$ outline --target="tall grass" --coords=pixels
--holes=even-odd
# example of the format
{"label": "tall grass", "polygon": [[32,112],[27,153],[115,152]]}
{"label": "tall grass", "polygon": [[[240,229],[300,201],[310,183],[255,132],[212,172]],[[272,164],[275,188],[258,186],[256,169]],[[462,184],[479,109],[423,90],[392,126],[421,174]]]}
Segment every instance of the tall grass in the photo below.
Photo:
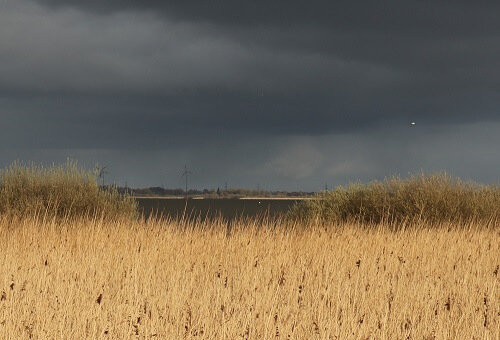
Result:
{"label": "tall grass", "polygon": [[[98,187],[94,173],[81,170],[74,162],[47,168],[15,164],[0,174],[0,338],[21,339],[131,339],[459,339],[497,339],[500,333],[500,302],[498,295],[500,236],[498,225],[493,229],[490,222],[469,221],[460,226],[442,221],[431,228],[422,220],[412,228],[396,230],[386,221],[364,227],[372,218],[355,222],[331,222],[366,215],[353,208],[351,216],[324,215],[322,222],[265,218],[234,221],[191,219],[134,219],[136,204],[131,198]],[[360,185],[361,203],[353,207],[365,207],[366,197],[387,198],[387,192],[400,198],[408,195],[416,202],[442,202],[414,199],[418,185],[410,189],[407,182],[396,180],[369,186],[379,197]],[[472,195],[480,195],[476,202],[497,202],[497,191],[471,186]],[[399,207],[388,202],[381,211],[408,213],[413,205]],[[456,196],[431,186],[424,193],[442,194],[449,200]],[[482,216],[475,202],[465,216]],[[331,205],[326,211],[350,211],[342,205]],[[339,190],[337,195],[351,197],[356,190]],[[443,221],[443,211],[429,208]],[[484,216],[492,216],[488,207]],[[330,201],[317,199],[314,204]]]}
{"label": "tall grass", "polygon": [[487,186],[461,180],[445,173],[429,174],[420,173],[405,179],[398,177],[389,178],[382,182],[376,181],[367,184],[355,183],[318,195],[315,199],[303,201],[293,207],[291,213],[292,217],[310,221],[314,220],[335,222],[356,221],[367,223],[378,223],[385,222],[390,224],[411,223],[424,221],[428,223],[440,223],[444,222],[463,223],[474,221],[486,222],[493,225],[500,222],[500,186]]}
{"label": "tall grass", "polygon": [[126,222],[80,219],[67,222],[61,219],[47,220],[36,217],[17,220],[0,217],[0,338],[23,339],[132,339],[482,339],[498,339],[500,328],[500,302],[498,298],[500,235],[498,231],[477,223],[458,228],[446,223],[432,229],[421,223],[416,228],[394,231],[383,224],[363,229],[357,224],[312,225],[308,228],[283,221],[234,221],[230,233],[226,221],[186,222],[157,220]]}
{"label": "tall grass", "polygon": [[137,216],[138,212],[137,204],[134,199],[126,195],[122,195],[114,188],[100,188],[97,182],[97,173],[90,171],[86,171],[78,166],[76,162],[69,161],[65,164],[46,167],[33,164],[27,165],[16,162],[6,169],[0,171],[0,214],[5,214],[13,216],[31,216],[39,214],[47,214],[51,216],[76,218],[88,216],[95,216],[106,219],[125,218],[133,218]]}

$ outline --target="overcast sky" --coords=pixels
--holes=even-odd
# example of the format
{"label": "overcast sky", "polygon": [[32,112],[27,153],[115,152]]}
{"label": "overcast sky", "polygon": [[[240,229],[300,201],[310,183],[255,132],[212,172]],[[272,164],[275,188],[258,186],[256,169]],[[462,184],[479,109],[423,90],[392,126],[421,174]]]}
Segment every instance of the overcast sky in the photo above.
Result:
{"label": "overcast sky", "polygon": [[314,191],[358,180],[367,181],[422,171],[445,171],[462,178],[487,183],[500,182],[500,1],[473,2],[456,0],[410,1],[265,1],[225,0],[219,1],[85,0],[0,0],[0,167],[4,167],[17,160],[47,164],[64,162],[69,157],[90,170],[97,163],[108,166],[110,182],[135,187],[160,186],[174,188],[183,187],[182,171],[185,164],[193,173],[190,186],[198,188],[236,187]]}

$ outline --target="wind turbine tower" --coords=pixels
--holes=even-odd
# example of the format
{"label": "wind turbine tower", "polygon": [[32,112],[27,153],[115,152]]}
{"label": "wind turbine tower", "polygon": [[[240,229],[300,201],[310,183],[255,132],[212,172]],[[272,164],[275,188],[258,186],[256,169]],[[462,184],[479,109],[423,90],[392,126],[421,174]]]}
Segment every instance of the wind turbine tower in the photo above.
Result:
{"label": "wind turbine tower", "polygon": [[185,176],[185,186],[186,202],[188,199],[188,174],[192,174],[193,173],[187,170],[187,166],[185,164],[185,170],[181,177],[184,176]]}
{"label": "wind turbine tower", "polygon": [[106,166],[101,166],[103,167],[99,167],[99,172],[98,177],[101,178],[102,187],[104,190],[104,176],[105,174],[109,174],[110,173],[104,170],[108,167]]}

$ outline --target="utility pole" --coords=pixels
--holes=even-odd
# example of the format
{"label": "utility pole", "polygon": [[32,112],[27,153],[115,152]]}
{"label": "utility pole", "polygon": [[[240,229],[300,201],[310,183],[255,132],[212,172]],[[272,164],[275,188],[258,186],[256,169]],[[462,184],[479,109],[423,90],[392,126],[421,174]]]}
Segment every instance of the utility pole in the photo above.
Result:
{"label": "utility pole", "polygon": [[188,174],[192,174],[193,173],[187,170],[187,166],[185,164],[185,170],[181,177],[184,176],[185,176],[185,186],[186,202],[188,199]]}

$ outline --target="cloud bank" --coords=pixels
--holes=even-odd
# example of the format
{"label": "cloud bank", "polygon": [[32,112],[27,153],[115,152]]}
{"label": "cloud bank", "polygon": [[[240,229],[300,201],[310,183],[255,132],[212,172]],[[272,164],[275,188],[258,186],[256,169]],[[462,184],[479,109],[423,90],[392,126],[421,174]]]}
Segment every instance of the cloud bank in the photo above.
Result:
{"label": "cloud bank", "polygon": [[500,4],[488,0],[479,6],[465,1],[401,2],[387,0],[362,5],[348,1],[294,3],[247,1],[208,2],[7,0],[0,4],[0,113],[2,124],[0,163],[5,166],[15,159],[53,162],[70,157],[79,159],[85,164],[105,163],[114,170],[111,179],[138,186],[159,185],[180,186],[178,175],[186,162],[193,168],[197,187],[217,187],[228,181],[235,186],[254,187],[258,183],[271,189],[318,190],[327,182],[335,185],[358,179],[369,180],[397,173],[442,170],[479,181],[496,182],[500,161],[498,129],[500,122],[500,22]]}

